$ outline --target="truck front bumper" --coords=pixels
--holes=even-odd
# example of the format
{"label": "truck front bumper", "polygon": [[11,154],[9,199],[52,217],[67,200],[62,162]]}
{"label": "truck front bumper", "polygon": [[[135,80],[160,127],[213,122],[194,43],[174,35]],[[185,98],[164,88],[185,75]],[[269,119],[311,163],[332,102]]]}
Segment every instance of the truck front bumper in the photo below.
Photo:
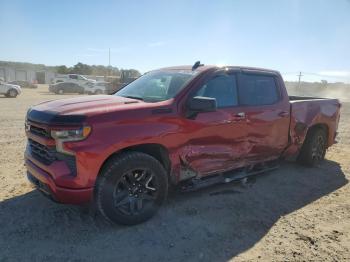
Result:
{"label": "truck front bumper", "polygon": [[93,188],[68,188],[56,185],[56,184],[51,174],[58,174],[62,173],[62,168],[61,164],[64,164],[57,161],[56,165],[52,165],[44,169],[40,167],[40,162],[38,162],[32,157],[28,151],[26,151],[25,156],[25,162],[27,169],[27,176],[29,181],[38,189],[54,201],[66,204],[82,204],[90,202],[92,198],[93,192]]}

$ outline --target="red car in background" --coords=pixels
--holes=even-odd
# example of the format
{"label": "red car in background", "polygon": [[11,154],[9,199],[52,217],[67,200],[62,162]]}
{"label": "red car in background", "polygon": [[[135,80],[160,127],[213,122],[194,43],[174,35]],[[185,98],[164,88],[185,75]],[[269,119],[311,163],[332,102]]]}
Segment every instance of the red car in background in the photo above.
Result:
{"label": "red car in background", "polygon": [[278,160],[288,157],[297,159],[304,164],[313,166],[323,160],[327,148],[334,144],[339,118],[340,102],[334,99],[288,96],[282,77],[277,71],[254,68],[229,66],[225,67],[207,66],[197,63],[193,66],[186,66],[165,68],[149,72],[126,86],[113,95],[88,96],[45,102],[29,108],[26,119],[26,132],[28,139],[25,157],[29,180],[50,198],[61,203],[78,204],[93,202],[104,217],[116,223],[135,224],[150,219],[166,198],[169,185],[180,185],[185,190],[192,190],[212,184],[230,181],[275,168]]}

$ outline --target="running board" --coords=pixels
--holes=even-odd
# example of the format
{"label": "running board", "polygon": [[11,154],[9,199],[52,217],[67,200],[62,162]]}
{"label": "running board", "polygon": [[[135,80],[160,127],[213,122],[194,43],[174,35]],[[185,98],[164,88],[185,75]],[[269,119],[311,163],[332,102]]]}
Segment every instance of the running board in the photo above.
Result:
{"label": "running board", "polygon": [[241,169],[227,172],[202,178],[194,178],[188,181],[183,182],[181,186],[181,191],[185,192],[189,192],[217,184],[223,184],[241,180],[250,176],[276,170],[280,165],[273,163],[275,164],[259,169],[252,168],[248,172],[247,169],[243,170]]}

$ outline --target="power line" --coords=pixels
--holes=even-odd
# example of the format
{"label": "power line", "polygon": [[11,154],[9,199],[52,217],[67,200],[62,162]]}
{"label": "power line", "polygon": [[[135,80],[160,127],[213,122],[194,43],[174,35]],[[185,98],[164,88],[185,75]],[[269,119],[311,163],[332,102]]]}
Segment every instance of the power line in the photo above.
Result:
{"label": "power line", "polygon": [[[348,76],[342,75],[336,76],[338,75],[331,75],[323,74],[308,72],[302,72],[303,74],[302,76],[312,75],[315,76],[327,78],[343,79],[347,79],[350,77]],[[282,75],[290,75],[299,74],[296,76],[299,76],[300,72],[281,72]]]}

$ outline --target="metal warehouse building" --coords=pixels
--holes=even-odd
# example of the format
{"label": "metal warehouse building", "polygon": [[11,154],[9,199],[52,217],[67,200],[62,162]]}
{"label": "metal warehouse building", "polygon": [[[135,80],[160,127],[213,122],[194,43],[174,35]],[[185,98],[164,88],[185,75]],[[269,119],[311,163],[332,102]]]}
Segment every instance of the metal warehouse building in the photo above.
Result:
{"label": "metal warehouse building", "polygon": [[31,83],[48,84],[50,83],[51,79],[55,77],[55,73],[52,71],[46,69],[45,66],[39,65],[40,66],[24,63],[2,62],[0,60],[0,78],[3,78],[7,82],[15,81],[16,80],[27,81]]}

